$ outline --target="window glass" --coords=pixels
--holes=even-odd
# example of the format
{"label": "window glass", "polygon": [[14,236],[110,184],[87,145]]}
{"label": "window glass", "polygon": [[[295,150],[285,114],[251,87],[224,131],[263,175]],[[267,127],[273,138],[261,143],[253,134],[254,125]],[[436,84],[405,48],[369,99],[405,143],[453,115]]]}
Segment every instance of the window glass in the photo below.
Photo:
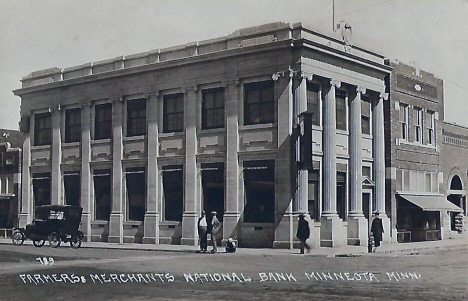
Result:
{"label": "window glass", "polygon": [[34,134],[34,145],[38,146],[43,145],[50,145],[52,141],[52,136],[51,117],[51,113],[42,113],[44,114],[39,114],[35,115]]}
{"label": "window glass", "polygon": [[183,199],[184,195],[183,193],[184,189],[183,184],[183,165],[177,165],[175,166],[167,166],[163,167],[163,182],[164,204],[164,219],[168,221],[182,221],[183,209]]}
{"label": "window glass", "polygon": [[201,165],[202,175],[203,208],[207,212],[209,217],[211,217],[210,213],[216,210],[219,221],[223,222],[224,210],[224,193],[225,195],[224,186],[224,163],[205,163]]}
{"label": "window glass", "polygon": [[80,174],[77,172],[74,173],[66,174],[65,173],[63,177],[64,181],[64,185],[65,203],[68,205],[76,206],[80,206],[81,184]]}
{"label": "window glass", "polygon": [[146,208],[146,176],[144,168],[128,168],[125,174],[126,178],[127,198],[127,220],[136,221],[143,221],[144,219]]}
{"label": "window glass", "polygon": [[224,128],[224,108],[225,104],[224,99],[224,89],[214,89],[210,90],[204,90],[202,93],[202,129],[220,128]]}
{"label": "window glass", "polygon": [[274,223],[275,203],[275,164],[274,160],[269,160],[267,161],[248,161],[244,162],[244,177],[245,197],[244,222],[251,223]]}
{"label": "window glass", "polygon": [[361,102],[361,120],[362,134],[370,135],[371,133],[371,123],[370,125],[371,117],[371,103],[370,103],[368,98],[363,98]]}
{"label": "window glass", "polygon": [[316,84],[308,82],[307,85],[307,111],[313,113],[312,118],[312,124],[318,126],[320,125],[320,117],[321,115],[319,97],[319,86]]}
{"label": "window glass", "polygon": [[51,205],[51,198],[50,189],[51,191],[50,173],[34,173],[32,177],[33,192],[34,200],[34,206]]}
{"label": "window glass", "polygon": [[184,130],[184,94],[174,94],[172,95],[164,95],[163,112],[164,113],[163,120],[163,133],[176,132],[180,132]]}
{"label": "window glass", "polygon": [[127,101],[127,137],[146,135],[146,99],[135,99]]}
{"label": "window glass", "polygon": [[346,131],[347,129],[347,125],[346,104],[346,93],[345,91],[337,90],[336,93],[336,127],[338,130],[342,130]]}
{"label": "window glass", "polygon": [[274,122],[274,85],[272,81],[264,82],[246,84],[244,87],[245,92],[244,95],[244,125],[262,124]]}
{"label": "window glass", "polygon": [[66,110],[65,117],[65,141],[66,143],[77,142],[81,141],[81,110],[78,108],[74,109],[70,109]]}
{"label": "window glass", "polygon": [[109,221],[110,219],[112,198],[111,189],[111,177],[110,170],[95,170],[93,176],[94,187],[95,205],[95,219],[100,220]]}
{"label": "window glass", "polygon": [[95,140],[106,139],[111,138],[112,134],[112,104],[108,103],[108,104],[95,105],[95,134],[94,136]]}

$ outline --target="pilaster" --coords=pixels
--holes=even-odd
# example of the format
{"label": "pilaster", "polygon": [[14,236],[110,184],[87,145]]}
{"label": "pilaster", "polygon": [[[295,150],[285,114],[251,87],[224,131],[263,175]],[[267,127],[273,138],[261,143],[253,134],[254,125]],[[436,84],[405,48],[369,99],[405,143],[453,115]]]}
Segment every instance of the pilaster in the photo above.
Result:
{"label": "pilaster", "polygon": [[147,101],[147,106],[146,117],[148,125],[148,133],[147,137],[148,141],[148,153],[147,184],[146,211],[144,221],[144,232],[143,243],[148,244],[159,244],[159,224],[160,216],[158,198],[159,193],[158,189],[159,173],[159,169],[157,159],[159,155],[158,120],[158,101],[159,93],[153,93],[148,96]]}
{"label": "pilaster", "polygon": [[364,216],[362,206],[362,142],[361,109],[361,94],[366,94],[366,89],[357,85],[354,96],[351,102],[350,115],[350,176],[349,174],[350,182],[350,211],[348,217],[348,245],[367,245],[367,222]]}
{"label": "pilaster", "polygon": [[62,159],[61,150],[61,112],[60,105],[51,109],[52,113],[52,132],[51,159],[52,163],[51,172],[51,204],[64,204],[64,201],[62,197],[62,187],[61,164]]}
{"label": "pilaster", "polygon": [[123,243],[123,222],[124,214],[123,210],[124,208],[123,203],[125,199],[123,196],[122,189],[123,173],[122,169],[123,147],[123,141],[122,143],[123,135],[122,127],[123,121],[123,98],[117,98],[113,100],[113,110],[112,126],[113,130],[112,143],[112,202],[109,229],[109,234],[108,241],[115,243]]}
{"label": "pilaster", "polygon": [[22,167],[21,174],[22,180],[21,193],[22,197],[20,201],[21,203],[21,210],[19,218],[19,227],[24,227],[31,222],[33,213],[33,206],[32,185],[31,174],[29,169],[31,162],[31,138],[30,133],[26,133],[22,149],[23,154],[22,159]]}
{"label": "pilaster", "polygon": [[390,221],[385,210],[385,152],[384,129],[384,101],[388,99],[388,93],[381,92],[374,106],[373,113],[374,140],[373,138],[374,158],[375,190],[376,206],[374,211],[379,212],[379,215],[382,220],[384,229],[384,241],[389,241],[390,237]]}
{"label": "pilaster", "polygon": [[91,241],[91,222],[93,218],[92,215],[94,205],[92,197],[91,182],[92,179],[90,166],[91,156],[91,147],[90,143],[91,139],[90,133],[91,123],[91,105],[89,102],[85,102],[81,107],[81,172],[81,197],[80,203],[83,209],[81,230],[84,234],[87,241]]}
{"label": "pilaster", "polygon": [[275,98],[277,98],[277,126],[278,150],[275,165],[276,189],[276,220],[278,223],[275,230],[275,239],[273,243],[273,248],[292,248],[294,237],[291,232],[294,222],[292,214],[292,204],[295,192],[292,188],[291,181],[292,177],[295,176],[292,172],[291,140],[292,136],[293,116],[293,73],[290,69],[285,75],[278,78],[275,82]]}
{"label": "pilaster", "polygon": [[238,129],[239,127],[238,112],[240,97],[240,89],[238,81],[228,82],[225,89],[225,94],[226,100],[225,104],[226,120],[226,133],[227,137],[226,141],[227,145],[226,150],[226,173],[225,210],[223,224],[223,237],[227,239],[228,237],[236,238],[239,234],[239,221],[242,209],[239,200],[239,184],[240,170],[238,157],[239,145],[239,134]]}
{"label": "pilaster", "polygon": [[184,209],[182,225],[182,233],[181,244],[186,245],[195,245],[198,243],[197,234],[197,224],[198,216],[197,209],[200,201],[197,193],[198,185],[198,177],[196,157],[197,151],[197,137],[196,133],[197,127],[197,97],[198,87],[191,87],[186,89],[184,98],[185,148],[186,152],[185,156],[184,203]]}

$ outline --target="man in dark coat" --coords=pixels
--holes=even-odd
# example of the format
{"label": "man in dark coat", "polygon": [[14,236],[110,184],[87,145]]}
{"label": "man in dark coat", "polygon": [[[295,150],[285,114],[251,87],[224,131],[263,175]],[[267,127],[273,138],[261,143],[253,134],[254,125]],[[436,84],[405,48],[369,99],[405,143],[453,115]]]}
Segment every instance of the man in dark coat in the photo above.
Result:
{"label": "man in dark coat", "polygon": [[371,231],[373,235],[374,239],[375,246],[374,253],[376,249],[376,248],[380,246],[380,242],[382,241],[382,235],[384,232],[382,220],[379,217],[379,212],[375,212],[375,217],[372,223],[371,227]]}
{"label": "man in dark coat", "polygon": [[205,211],[203,211],[201,212],[201,216],[198,220],[198,233],[200,240],[200,251],[198,252],[202,252],[205,253],[207,250],[207,228],[208,224],[207,223]]}
{"label": "man in dark coat", "polygon": [[300,251],[301,254],[304,254],[304,248],[306,248],[308,253],[310,252],[310,247],[306,242],[310,235],[309,223],[305,220],[305,218],[304,214],[300,214],[299,216],[298,227],[296,236],[300,241],[301,242]]}

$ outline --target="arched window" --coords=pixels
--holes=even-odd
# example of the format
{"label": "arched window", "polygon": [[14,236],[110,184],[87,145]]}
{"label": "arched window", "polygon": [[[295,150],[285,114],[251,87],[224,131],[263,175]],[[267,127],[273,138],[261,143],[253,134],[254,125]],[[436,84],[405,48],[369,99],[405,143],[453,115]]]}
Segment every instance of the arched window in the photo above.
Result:
{"label": "arched window", "polygon": [[451,182],[450,189],[453,190],[462,190],[462,183],[459,176],[455,175],[452,179]]}

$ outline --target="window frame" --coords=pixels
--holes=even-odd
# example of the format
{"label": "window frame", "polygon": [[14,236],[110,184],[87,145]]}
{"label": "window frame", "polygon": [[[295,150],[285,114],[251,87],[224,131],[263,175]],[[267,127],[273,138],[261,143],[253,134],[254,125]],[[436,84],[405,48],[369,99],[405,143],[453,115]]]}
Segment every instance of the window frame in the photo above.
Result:
{"label": "window frame", "polygon": [[[348,105],[347,97],[348,99],[347,92],[344,90],[338,90],[338,88],[335,92],[335,99],[336,109],[335,107],[336,115],[336,130],[343,131],[348,131],[348,114],[347,103]],[[343,109],[339,108],[338,101],[338,99],[343,100]],[[343,111],[343,118],[339,118],[339,113]],[[344,129],[343,127],[344,124]]]}
{"label": "window frame", "polygon": [[[168,94],[163,96],[163,133],[182,132],[184,131],[185,122],[184,121],[184,103],[185,99],[183,93],[176,93],[174,94]],[[175,101],[174,108],[174,112],[168,112],[169,106],[169,101]],[[169,120],[175,117],[177,119]],[[177,121],[182,121],[178,123]]]}
{"label": "window frame", "polygon": [[[127,100],[126,105],[126,137],[143,136],[147,134],[146,111],[147,106],[147,102],[145,98],[136,98]],[[132,113],[136,113],[136,116],[132,116]]]}
{"label": "window frame", "polygon": [[422,114],[423,110],[420,108],[415,106],[414,108],[413,106],[413,114],[414,134],[414,141],[418,144],[422,144],[423,142],[423,127],[422,129],[423,119]]}
{"label": "window frame", "polygon": [[[363,96],[361,100],[361,133],[364,135],[371,135],[373,134],[372,129],[372,104],[369,97]],[[364,106],[366,105],[368,106],[369,114],[367,115],[364,114],[363,106]],[[364,127],[364,120],[367,120],[368,124],[368,128]],[[368,132],[363,131],[366,129],[368,129]]]}
{"label": "window frame", "polygon": [[52,115],[49,111],[44,113],[39,113],[34,115],[34,146],[52,145]]}
{"label": "window frame", "polygon": [[[244,84],[244,89],[243,119],[244,117],[243,124],[246,126],[251,125],[268,124],[275,123],[275,85],[274,81],[270,80],[268,81],[261,81],[249,83]],[[251,115],[251,108],[255,108],[257,106],[258,116]],[[259,93],[258,98],[254,98],[254,96],[248,96],[253,94],[256,90]],[[271,109],[271,116],[268,118],[264,113]],[[264,95],[269,92],[271,95],[271,99],[268,98],[269,95]],[[256,117],[258,117],[258,120],[251,120]]]}
{"label": "window frame", "polygon": [[[81,142],[81,109],[79,108],[73,108],[71,109],[66,109],[65,112],[65,143]],[[70,123],[71,115],[75,115],[74,118],[75,123],[72,124]],[[76,122],[79,121],[79,123]]]}
{"label": "window frame", "polygon": [[[94,114],[95,112],[94,121],[94,140],[98,140],[109,139],[112,137],[112,122],[113,108],[112,103],[104,103],[102,104],[96,104],[94,107]],[[99,120],[101,109],[105,114],[103,120]]]}
{"label": "window frame", "polygon": [[[202,129],[206,129],[225,128],[225,88],[214,88],[212,89],[206,89],[202,90]],[[207,103],[206,96],[208,95],[212,95],[213,105],[211,108],[207,108]],[[219,105],[217,95],[221,95],[222,99],[221,100],[222,106],[217,106]],[[210,111],[213,117],[211,121],[211,126],[208,117]],[[222,115],[222,118],[220,119],[219,115]]]}
{"label": "window frame", "polygon": [[[307,88],[306,86],[307,92],[307,112],[309,112],[313,113],[312,116],[312,125],[315,126],[321,126],[321,88],[319,84],[312,82],[307,82]],[[316,96],[317,103],[315,105],[311,96],[312,93],[316,93],[317,98]],[[316,109],[314,112],[314,108]]]}
{"label": "window frame", "polygon": [[[126,202],[126,221],[144,221],[145,216],[147,207],[146,208],[147,200],[147,176],[145,167],[134,167],[130,168],[126,168],[125,173],[126,196],[125,194]],[[136,174],[143,175],[143,200],[143,205],[134,205],[135,200],[130,197],[130,191],[129,187],[134,187],[129,182],[129,176],[132,177],[131,175],[135,175]],[[134,207],[142,207],[143,211],[143,215],[138,217],[138,214],[133,210],[137,209]],[[138,193],[134,195],[139,195]],[[134,188],[137,189],[139,188]]]}
{"label": "window frame", "polygon": [[[408,105],[403,103],[399,103],[399,108],[400,112],[399,113],[400,133],[401,137],[399,138],[406,141],[408,141],[409,127],[408,128],[409,118],[409,107]],[[403,120],[401,119],[403,116]]]}
{"label": "window frame", "polygon": [[426,113],[427,118],[426,122],[427,136],[428,141],[427,139],[426,143],[428,145],[435,145],[435,112],[433,111],[428,110]]}

